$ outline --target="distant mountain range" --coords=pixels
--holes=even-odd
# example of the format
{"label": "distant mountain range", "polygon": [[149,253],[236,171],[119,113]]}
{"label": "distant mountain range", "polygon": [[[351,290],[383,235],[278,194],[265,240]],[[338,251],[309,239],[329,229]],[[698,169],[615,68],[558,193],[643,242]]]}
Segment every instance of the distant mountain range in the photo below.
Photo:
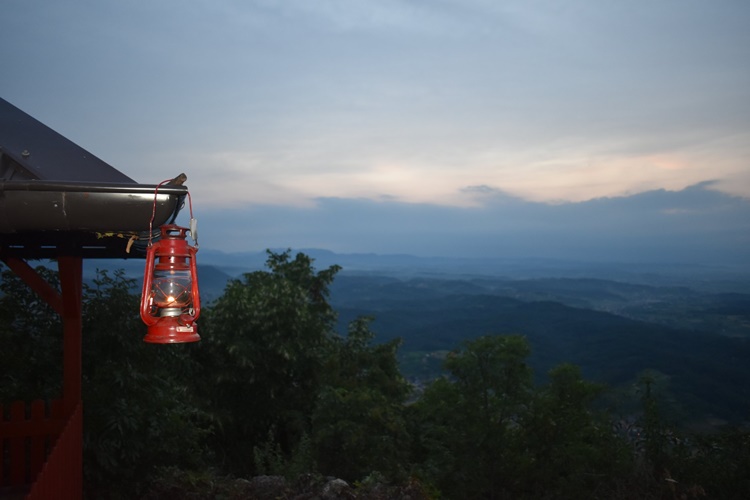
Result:
{"label": "distant mountain range", "polygon": [[[570,262],[558,260],[425,258],[406,255],[338,254],[326,250],[304,249],[319,270],[335,264],[343,267],[331,287],[330,303],[339,314],[338,331],[344,333],[348,322],[364,314],[375,318],[371,326],[377,341],[402,338],[400,357],[405,374],[415,380],[438,376],[444,353],[460,346],[463,341],[487,334],[519,333],[526,336],[532,347],[531,363],[540,381],[551,367],[565,361],[581,366],[586,377],[610,384],[624,400],[638,400],[632,391],[638,374],[647,368],[657,373],[675,415],[684,420],[714,416],[733,421],[745,420],[750,410],[750,292],[750,272],[719,266]],[[265,268],[266,252],[228,253],[202,249],[198,253],[201,294],[205,305],[220,296],[229,280]],[[134,259],[122,261],[85,261],[85,278],[92,278],[96,268],[123,268],[130,277],[142,277],[144,261]]]}
{"label": "distant mountain range", "polygon": [[[422,277],[461,280],[480,278],[499,278],[516,281],[546,279],[596,279],[649,286],[687,287],[694,290],[719,293],[741,293],[750,291],[750,270],[734,266],[677,264],[671,265],[618,262],[596,263],[549,259],[467,258],[423,257],[399,254],[390,255],[368,254],[340,254],[321,249],[299,249],[292,253],[302,252],[314,259],[314,266],[319,270],[334,265],[342,266],[339,276],[353,275],[362,276],[387,276],[401,279]],[[197,256],[202,296],[209,300],[219,296],[229,279],[240,277],[244,273],[266,269],[267,252],[227,253],[210,249],[200,249]],[[144,271],[144,261],[140,259],[84,261],[84,278],[93,278],[96,268],[124,269],[128,275],[140,279]],[[554,281],[548,281],[545,286],[554,287]],[[280,253],[286,249],[275,249]]]}
{"label": "distant mountain range", "polygon": [[570,362],[581,366],[585,376],[616,388],[633,404],[633,388],[640,372],[648,369],[660,374],[674,412],[681,417],[715,415],[734,420],[745,419],[750,405],[750,294],[718,294],[696,291],[686,287],[660,287],[591,279],[546,279],[512,280],[493,278],[454,280],[423,278],[400,279],[383,277],[341,276],[333,284],[331,301],[339,316],[339,329],[343,331],[346,323],[359,316],[368,315],[374,318],[371,327],[380,341],[402,338],[402,358],[404,372],[419,379],[438,376],[442,353],[460,346],[463,341],[490,334],[523,334],[532,346],[531,364],[540,381],[549,369],[562,362]]}

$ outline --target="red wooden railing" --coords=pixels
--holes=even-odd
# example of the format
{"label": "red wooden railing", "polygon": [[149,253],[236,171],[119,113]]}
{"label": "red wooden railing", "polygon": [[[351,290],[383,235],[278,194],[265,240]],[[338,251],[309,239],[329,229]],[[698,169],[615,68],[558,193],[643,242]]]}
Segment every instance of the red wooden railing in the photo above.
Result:
{"label": "red wooden railing", "polygon": [[81,500],[82,493],[82,407],[79,403],[68,420],[31,489],[25,500],[42,500],[54,498],[64,500]]}
{"label": "red wooden railing", "polygon": [[60,292],[44,280],[23,259],[1,256],[3,261],[61,316],[63,323],[63,376],[62,399],[51,403],[48,415],[44,402],[39,400],[32,402],[28,411],[24,402],[14,402],[10,406],[7,418],[4,409],[0,405],[0,497],[16,499],[28,492],[27,499],[82,499],[82,419],[81,400],[82,278],[82,260],[81,256],[59,255],[58,260]]}
{"label": "red wooden railing", "polygon": [[52,401],[48,413],[44,401],[35,400],[28,407],[24,401],[13,402],[7,411],[0,405],[0,496],[19,498],[28,490],[27,499],[37,499],[60,498],[80,499],[82,495],[81,473],[82,419],[81,404],[77,405],[69,419],[65,419],[64,408],[61,400]]}

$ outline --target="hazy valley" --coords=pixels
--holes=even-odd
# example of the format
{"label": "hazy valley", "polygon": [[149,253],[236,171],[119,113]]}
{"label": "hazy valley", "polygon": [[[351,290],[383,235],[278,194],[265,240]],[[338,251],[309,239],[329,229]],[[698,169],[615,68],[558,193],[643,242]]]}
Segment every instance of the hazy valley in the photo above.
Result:
{"label": "hazy valley", "polygon": [[[466,340],[483,335],[517,333],[525,335],[532,346],[531,364],[538,379],[543,380],[548,369],[566,361],[579,365],[586,377],[610,386],[608,405],[625,414],[636,406],[637,396],[631,389],[642,370],[651,370],[657,377],[671,417],[684,423],[699,423],[707,420],[739,422],[747,420],[750,386],[750,274],[745,270],[713,266],[582,263],[546,260],[431,259],[408,256],[338,255],[328,251],[302,250],[314,258],[318,270],[333,265],[343,266],[332,285],[330,301],[339,315],[339,331],[344,333],[348,322],[361,315],[373,316],[372,328],[379,341],[402,338],[400,357],[404,374],[417,384],[440,375],[443,356]],[[224,254],[205,250],[199,253],[201,291],[206,304],[221,294],[228,280],[264,267],[266,253]],[[87,262],[87,275],[92,276],[96,267],[122,267],[132,276],[140,275],[142,261]]]}

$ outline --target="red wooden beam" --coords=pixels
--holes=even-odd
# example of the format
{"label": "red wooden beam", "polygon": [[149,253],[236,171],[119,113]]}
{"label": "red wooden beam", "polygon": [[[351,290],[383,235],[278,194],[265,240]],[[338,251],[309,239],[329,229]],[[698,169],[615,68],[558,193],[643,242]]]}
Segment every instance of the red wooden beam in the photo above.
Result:
{"label": "red wooden beam", "polygon": [[63,301],[61,295],[46,281],[25,261],[21,259],[13,257],[6,257],[2,259],[8,267],[18,276],[62,317],[63,315]]}
{"label": "red wooden beam", "polygon": [[57,291],[46,281],[24,260],[13,257],[5,257],[2,261],[61,316],[63,324],[64,335],[63,344],[63,397],[66,414],[71,413],[81,399],[81,392],[82,364],[81,360],[82,338],[82,258],[78,256],[59,256],[58,261],[58,268],[60,280],[61,292]]}

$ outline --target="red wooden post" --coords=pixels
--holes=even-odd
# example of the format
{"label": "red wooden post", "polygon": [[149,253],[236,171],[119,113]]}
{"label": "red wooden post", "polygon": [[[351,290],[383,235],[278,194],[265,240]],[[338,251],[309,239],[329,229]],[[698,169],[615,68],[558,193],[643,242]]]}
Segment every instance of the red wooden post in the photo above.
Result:
{"label": "red wooden post", "polygon": [[63,498],[81,498],[83,468],[81,424],[82,372],[82,257],[61,257],[57,258],[60,279],[63,310],[62,318],[64,331],[63,350],[63,408],[65,415],[69,418],[76,414],[75,423],[71,423],[77,430],[67,432],[65,439],[68,443],[61,447],[64,458],[58,456],[57,460],[64,459],[66,463],[65,484],[64,491],[69,492]]}
{"label": "red wooden post", "polygon": [[[23,485],[26,481],[25,438],[22,433],[18,433],[9,439],[9,463],[10,467],[9,476],[11,485]],[[11,404],[10,411],[10,421],[16,423],[22,423],[25,419],[25,414],[26,406],[24,401],[15,401]]]}
{"label": "red wooden post", "polygon": [[63,402],[66,415],[70,415],[76,407],[81,399],[82,361],[82,257],[77,257],[62,256],[57,259],[61,286],[62,306],[62,316],[64,332],[63,349]]}
{"label": "red wooden post", "polygon": [[[4,485],[5,475],[5,471],[4,473],[5,465],[5,442],[4,437],[0,432],[0,486]],[[0,423],[2,423],[5,419],[4,409],[2,405],[0,405]]]}
{"label": "red wooden post", "polygon": [[47,460],[27,496],[25,500],[80,500],[83,496],[82,477],[80,463],[72,458],[82,456],[82,417],[81,408],[79,404],[67,421],[49,455]]}
{"label": "red wooden post", "polygon": [[[29,455],[30,477],[32,481],[41,469],[45,461],[47,452],[47,443],[50,438],[48,434],[39,434],[31,436]],[[31,410],[30,414],[32,426],[38,428],[42,426],[46,420],[45,411],[45,403],[41,400],[34,400],[31,404]]]}

